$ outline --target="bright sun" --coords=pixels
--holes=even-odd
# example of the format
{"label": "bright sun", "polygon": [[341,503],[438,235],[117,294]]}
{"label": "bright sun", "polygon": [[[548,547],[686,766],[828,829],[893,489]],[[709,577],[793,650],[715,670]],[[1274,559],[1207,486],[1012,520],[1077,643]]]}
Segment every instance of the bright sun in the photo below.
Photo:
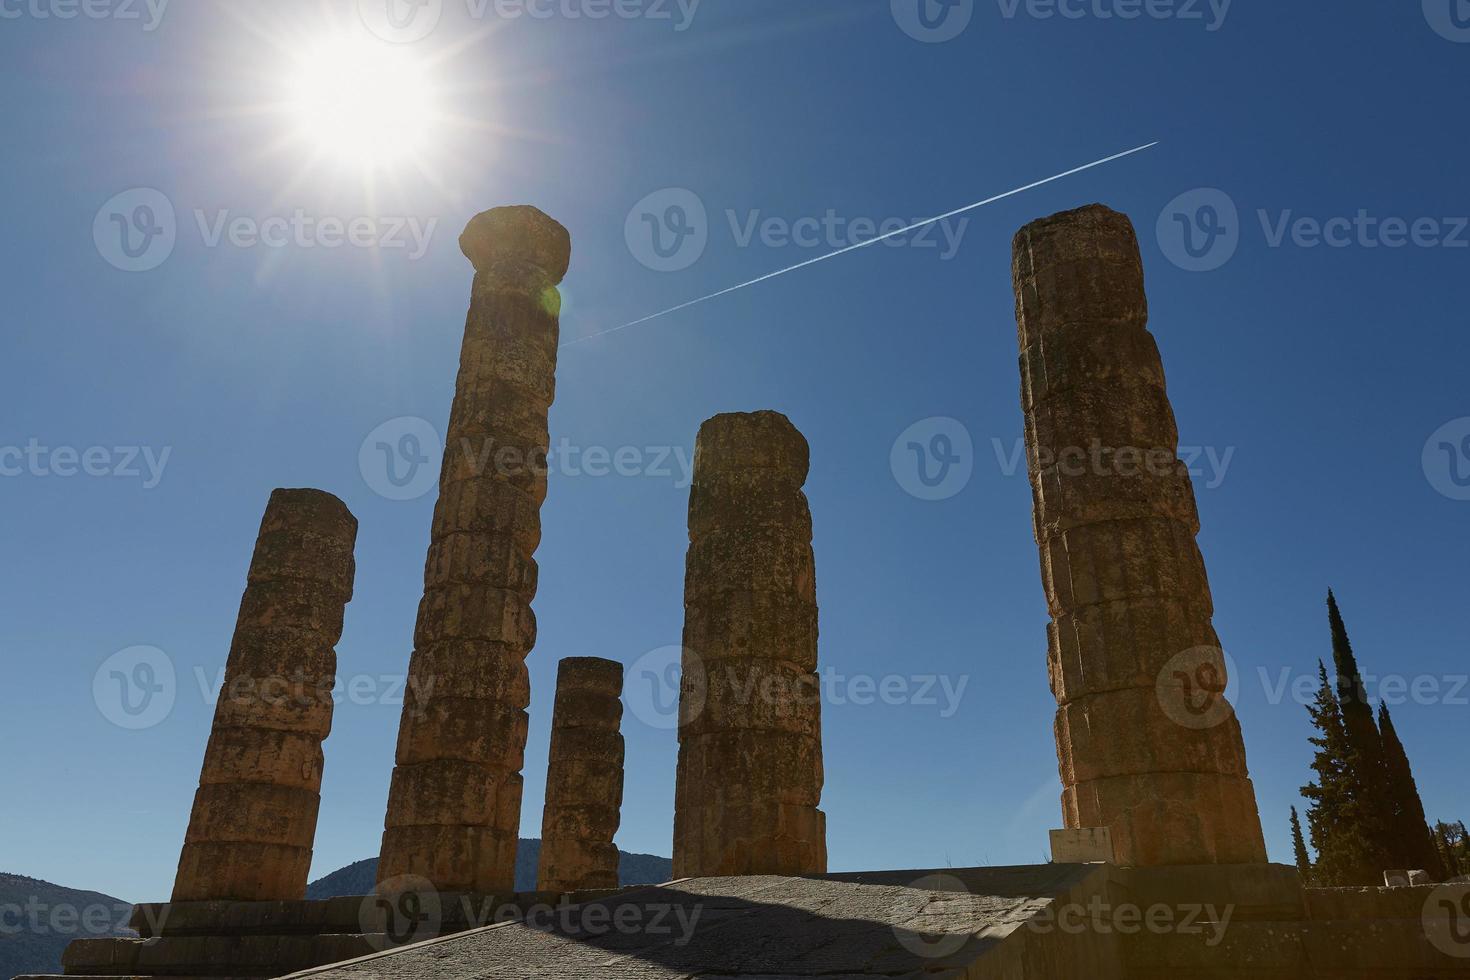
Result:
{"label": "bright sun", "polygon": [[321,154],[341,164],[367,170],[383,169],[423,155],[429,148],[437,112],[434,87],[426,66],[404,50],[358,40],[338,39],[305,50],[297,55],[294,71],[287,81],[287,98],[298,135]]}

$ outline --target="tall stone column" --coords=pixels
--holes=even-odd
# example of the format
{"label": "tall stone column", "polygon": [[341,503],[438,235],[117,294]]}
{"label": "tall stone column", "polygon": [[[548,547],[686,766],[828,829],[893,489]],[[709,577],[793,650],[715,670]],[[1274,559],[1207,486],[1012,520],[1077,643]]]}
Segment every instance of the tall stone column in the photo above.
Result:
{"label": "tall stone column", "polygon": [[825,817],[819,807],[823,779],[819,687],[817,675],[818,622],[811,516],[803,488],[809,465],[808,443],[785,416],[772,412],[719,415],[703,424],[698,435],[689,508],[690,545],[686,560],[684,644],[673,863],[675,876],[823,873],[826,869]]}
{"label": "tall stone column", "polygon": [[378,872],[380,888],[391,891],[395,880],[407,876],[425,879],[441,890],[491,893],[512,891],[519,828],[529,685],[525,659],[535,642],[536,624],[531,607],[538,577],[533,555],[541,537],[539,509],[545,498],[549,409],[554,395],[560,301],[556,287],[568,269],[571,241],[565,229],[534,207],[501,207],[474,217],[459,242],[476,269],[425,572],[425,593],[420,606]]}
{"label": "tall stone column", "polygon": [[570,658],[560,661],[551,735],[537,889],[546,892],[569,892],[592,889],[615,889],[619,882],[619,853],[613,841],[619,827],[623,792],[624,740],[621,732],[623,669],[621,663],[597,658]]}
{"label": "tall stone column", "polygon": [[1096,205],[1035,221],[1016,234],[1013,259],[1028,462],[1034,502],[1034,525],[1050,614],[1049,657],[1051,684],[1060,707],[1055,721],[1067,827],[1108,826],[1121,864],[1152,865],[1264,862],[1267,858],[1239,725],[1225,694],[1226,662],[1211,624],[1213,605],[1203,560],[1195,541],[1199,523],[1191,480],[1177,456],[1178,437],[1159,352],[1149,331],[1141,255],[1132,225],[1123,214]]}
{"label": "tall stone column", "polygon": [[331,731],[337,643],[343,630],[344,608],[352,596],[357,521],[338,498],[317,490],[275,490],[271,496],[255,547],[173,891],[173,901],[235,900],[244,901],[300,900],[305,898],[319,808],[323,761],[322,743]]}

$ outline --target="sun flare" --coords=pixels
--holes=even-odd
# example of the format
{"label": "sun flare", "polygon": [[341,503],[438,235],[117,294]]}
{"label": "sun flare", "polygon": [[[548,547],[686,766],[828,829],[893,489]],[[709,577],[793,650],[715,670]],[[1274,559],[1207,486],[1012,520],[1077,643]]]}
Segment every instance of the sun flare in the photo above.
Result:
{"label": "sun flare", "polygon": [[383,169],[422,156],[431,149],[437,112],[435,89],[427,67],[404,50],[365,41],[336,39],[307,48],[298,54],[287,82],[287,100],[298,137],[318,153],[342,165],[368,170]]}

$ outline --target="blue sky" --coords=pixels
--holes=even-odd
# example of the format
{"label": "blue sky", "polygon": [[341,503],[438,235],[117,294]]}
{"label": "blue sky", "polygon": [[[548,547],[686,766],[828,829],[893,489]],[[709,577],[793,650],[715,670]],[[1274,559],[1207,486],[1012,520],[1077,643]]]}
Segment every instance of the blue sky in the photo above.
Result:
{"label": "blue sky", "polygon": [[[1328,654],[1324,592],[1335,587],[1365,671],[1421,683],[1393,709],[1431,817],[1467,818],[1465,572],[1456,547],[1466,526],[1470,285],[1462,90],[1470,49],[1448,2],[1323,5],[1293,2],[1065,5],[979,0],[926,34],[913,10],[881,0],[730,0],[621,6],[639,16],[590,19],[596,0],[526,11],[447,0],[432,33],[391,47],[436,79],[438,114],[421,167],[399,163],[368,186],[357,172],[316,165],[279,108],[286,59],[329,35],[383,48],[350,2],[172,3],[154,23],[147,4],[101,3],[68,20],[55,0],[3,0],[0,36],[8,228],[0,243],[5,384],[3,508],[0,722],[7,742],[0,868],[142,901],[168,895],[213,708],[197,682],[222,668],[257,524],[272,487],[313,485],[341,495],[360,520],[357,586],[338,653],[341,672],[373,690],[338,707],[328,752],[315,873],[377,853],[398,720],[392,681],[407,665],[434,494],[393,501],[358,456],[370,432],[397,418],[447,419],[471,274],[455,238],[472,213],[502,203],[535,203],[570,228],[575,246],[561,330],[582,338],[845,246],[872,226],[929,217],[1154,140],[1158,147],[981,208],[921,241],[874,246],[561,351],[552,437],[582,451],[554,472],[545,511],[523,834],[537,836],[556,660],[599,655],[646,668],[680,639],[687,488],[678,467],[703,419],[726,410],[780,409],[810,440],[823,663],[839,680],[824,715],[830,857],[833,870],[1039,862],[1060,819],[1042,599],[1024,470],[1009,465],[1022,430],[1008,246],[1026,220],[1096,200],[1128,213],[1137,226],[1183,445],[1200,448],[1196,483],[1220,634],[1238,666],[1240,713],[1272,858],[1290,861],[1286,811],[1309,776],[1306,710],[1276,688]],[[676,740],[630,710],[622,848],[669,854]],[[93,681],[119,650],[162,650],[177,679],[170,709],[149,728],[118,727]],[[971,447],[941,500],[926,500],[890,450],[913,425],[923,441],[963,433]],[[640,217],[698,199],[704,249],[657,270]],[[113,214],[163,229],[159,199],[174,212],[170,237],[134,261],[107,240]],[[891,677],[959,695],[867,704],[850,679]],[[250,229],[282,231],[298,212],[315,228],[276,247],[252,242]],[[590,476],[584,451],[624,449],[624,474]],[[355,217],[366,245],[323,246]],[[1173,214],[1195,221],[1192,259]]]}

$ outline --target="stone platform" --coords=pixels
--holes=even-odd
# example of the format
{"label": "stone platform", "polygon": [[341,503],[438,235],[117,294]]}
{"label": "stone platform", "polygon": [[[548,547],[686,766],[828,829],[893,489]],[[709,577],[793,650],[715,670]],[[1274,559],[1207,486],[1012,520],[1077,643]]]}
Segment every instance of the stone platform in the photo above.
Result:
{"label": "stone platform", "polygon": [[379,896],[347,897],[321,901],[236,902],[224,901],[143,904],[134,908],[129,924],[139,938],[78,939],[70,944],[62,957],[65,977],[168,977],[176,980],[269,978],[353,959],[425,940],[525,916],[529,910],[614,895],[617,891],[594,891],[569,894],[532,892],[500,896],[457,894],[410,895],[391,900]]}
{"label": "stone platform", "polygon": [[201,903],[139,907],[133,921],[142,939],[79,941],[66,952],[67,977],[260,978],[298,969],[293,977],[327,980],[491,980],[502,977],[766,980],[864,977],[997,980],[1225,980],[1470,980],[1470,885],[1358,889],[1306,889],[1290,866],[1258,865],[1126,869],[1104,864],[1053,864],[1036,866],[791,876],[706,877],[614,892],[516,895],[504,902],[478,896],[422,895],[394,904],[373,898],[294,903]]}

